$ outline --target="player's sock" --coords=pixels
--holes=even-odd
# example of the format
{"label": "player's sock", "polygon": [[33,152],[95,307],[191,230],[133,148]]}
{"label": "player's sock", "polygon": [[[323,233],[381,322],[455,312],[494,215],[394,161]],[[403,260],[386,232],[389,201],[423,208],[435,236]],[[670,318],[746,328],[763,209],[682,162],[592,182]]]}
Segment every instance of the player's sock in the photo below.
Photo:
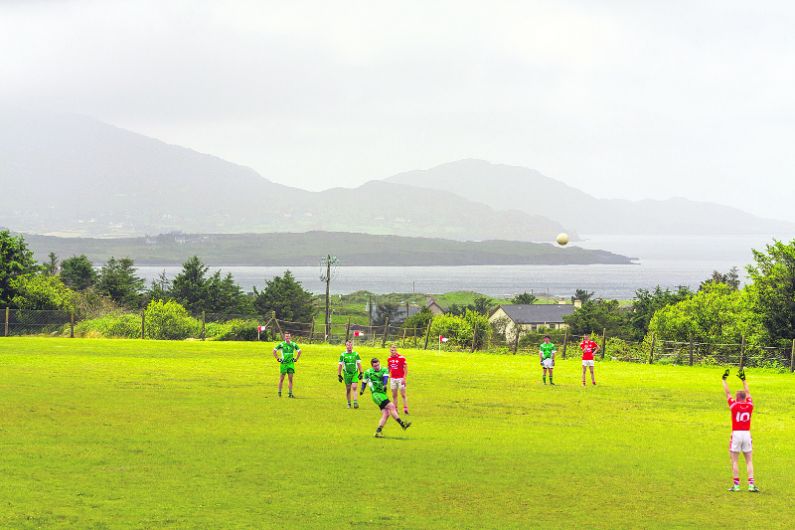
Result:
{"label": "player's sock", "polygon": [[753,477],[749,477],[748,480],[749,485],[754,485],[755,483],[754,479]]}
{"label": "player's sock", "polygon": [[382,427],[380,426],[378,426],[376,431],[377,433],[382,431]]}
{"label": "player's sock", "polygon": [[278,397],[281,397],[282,396],[282,392],[280,390],[278,393]]}
{"label": "player's sock", "polygon": [[735,477],[734,479],[733,477],[733,484],[739,487],[740,481],[739,477]]}
{"label": "player's sock", "polygon": [[550,384],[554,384],[553,381],[553,376],[552,378],[551,374],[549,378]]}

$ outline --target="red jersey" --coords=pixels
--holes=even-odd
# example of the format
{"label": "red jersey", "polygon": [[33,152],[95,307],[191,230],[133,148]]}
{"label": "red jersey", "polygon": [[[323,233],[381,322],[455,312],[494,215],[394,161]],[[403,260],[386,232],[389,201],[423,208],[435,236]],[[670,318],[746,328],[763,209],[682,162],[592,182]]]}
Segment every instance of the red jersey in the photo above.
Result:
{"label": "red jersey", "polygon": [[406,360],[404,356],[398,354],[398,355],[388,357],[388,365],[390,374],[390,378],[397,379],[406,377],[405,376]]}
{"label": "red jersey", "polygon": [[591,340],[581,342],[580,347],[582,351],[582,360],[594,360],[594,353],[598,347],[597,343]]}
{"label": "red jersey", "polygon": [[752,411],[754,407],[750,397],[743,403],[738,402],[732,398],[728,398],[728,404],[730,409],[732,421],[732,431],[750,431]]}

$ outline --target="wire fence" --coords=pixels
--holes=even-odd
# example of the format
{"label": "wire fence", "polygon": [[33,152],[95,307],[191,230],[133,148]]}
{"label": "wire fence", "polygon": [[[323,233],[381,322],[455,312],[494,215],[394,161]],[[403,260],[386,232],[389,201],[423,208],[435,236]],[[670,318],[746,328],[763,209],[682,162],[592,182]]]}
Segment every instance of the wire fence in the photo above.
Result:
{"label": "wire fence", "polygon": [[[558,358],[579,358],[582,335],[572,333],[565,327],[554,329],[528,329],[516,326],[509,332],[492,325],[477,327],[446,336],[444,328],[440,330],[433,319],[425,327],[409,327],[388,321],[379,325],[366,325],[354,323],[332,323],[328,326],[314,322],[297,322],[276,318],[273,313],[268,317],[246,314],[210,313],[187,317],[142,313],[113,313],[87,320],[77,320],[72,312],[4,308],[2,336],[98,337],[179,340],[211,340],[276,341],[289,332],[298,343],[321,344],[343,344],[349,339],[360,345],[385,348],[394,345],[403,348],[516,355],[538,355],[539,345],[547,335],[556,346]],[[597,360],[613,360],[638,363],[684,365],[730,365],[750,367],[766,367],[795,371],[795,339],[789,345],[769,346],[747,344],[743,338],[737,343],[717,343],[698,341],[679,341],[649,336],[640,341],[618,336],[612,336],[604,330],[588,334],[600,347],[596,355]]]}

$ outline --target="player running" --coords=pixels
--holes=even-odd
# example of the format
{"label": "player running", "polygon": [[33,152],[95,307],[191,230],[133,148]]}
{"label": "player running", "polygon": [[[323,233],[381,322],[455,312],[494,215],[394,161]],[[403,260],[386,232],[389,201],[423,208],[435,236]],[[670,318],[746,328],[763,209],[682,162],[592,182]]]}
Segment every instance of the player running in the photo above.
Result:
{"label": "player running", "polygon": [[596,386],[594,371],[594,355],[600,348],[596,342],[590,339],[590,334],[585,334],[582,341],[579,346],[582,351],[582,385],[586,387],[586,368],[590,369],[592,384]]}
{"label": "player running", "polygon": [[388,358],[388,363],[390,378],[390,387],[392,391],[393,402],[397,408],[399,404],[398,395],[398,389],[402,397],[404,406],[403,408],[404,414],[409,415],[406,390],[406,379],[408,371],[407,363],[405,357],[399,354],[395,345],[390,345],[390,355]]}
{"label": "player running", "polygon": [[362,371],[361,360],[359,354],[353,350],[353,345],[352,341],[346,341],[346,351],[340,355],[338,366],[338,379],[340,383],[344,382],[346,387],[347,406],[351,409],[351,398],[353,398],[353,408],[359,409],[357,398],[357,384],[362,377]]}
{"label": "player running", "polygon": [[551,337],[547,335],[543,337],[543,341],[539,346],[539,357],[543,373],[542,378],[545,385],[546,384],[547,370],[548,372],[550,385],[554,385],[553,378],[554,357],[557,350],[555,345],[551,341]]}
{"label": "player running", "polygon": [[[283,383],[286,375],[288,378],[288,398],[294,398],[293,389],[293,379],[295,371],[295,364],[299,359],[301,355],[301,350],[297,343],[291,340],[291,334],[287,331],[284,335],[284,341],[274,347],[273,354],[277,361],[281,363],[280,370],[280,375],[278,387],[278,396],[281,397],[282,393]],[[281,356],[278,354],[281,350]]]}
{"label": "player running", "polygon": [[760,492],[754,481],[754,470],[752,460],[752,441],[750,431],[752,413],[754,408],[744,371],[741,367],[737,375],[743,385],[743,390],[736,392],[736,400],[732,398],[731,393],[726,380],[730,372],[728,368],[722,376],[722,383],[731,414],[732,424],[732,432],[729,448],[732,466],[733,484],[729,491],[740,491],[739,467],[738,463],[740,451],[744,454],[747,469],[748,487],[748,492]]}
{"label": "player running", "polygon": [[372,358],[371,363],[372,367],[365,371],[363,377],[361,384],[360,395],[364,393],[365,386],[369,386],[374,403],[381,409],[382,415],[375,433],[375,437],[379,438],[383,437],[382,430],[390,415],[405,431],[411,424],[410,422],[404,422],[399,416],[395,405],[389,401],[386,392],[386,388],[389,377],[387,369],[380,366],[380,361],[376,358]]}

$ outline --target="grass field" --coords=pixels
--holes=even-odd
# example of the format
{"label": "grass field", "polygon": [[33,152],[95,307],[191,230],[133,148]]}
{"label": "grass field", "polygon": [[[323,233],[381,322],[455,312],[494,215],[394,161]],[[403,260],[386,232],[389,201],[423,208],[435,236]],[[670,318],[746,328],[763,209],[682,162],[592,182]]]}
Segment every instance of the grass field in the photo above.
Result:
{"label": "grass field", "polygon": [[[464,527],[469,528],[792,528],[795,524],[795,376],[760,370],[749,371],[749,381],[757,406],[754,421],[755,462],[761,494],[727,493],[731,478],[728,457],[729,419],[720,385],[720,369],[602,363],[597,366],[598,387],[579,387],[577,360],[557,362],[557,387],[542,386],[537,362],[528,357],[404,350],[410,364],[409,385],[413,426],[404,433],[390,421],[384,439],[372,438],[379,412],[367,395],[358,411],[344,408],[344,386],[336,382],[337,347],[307,346],[296,376],[296,400],[275,397],[278,367],[265,344],[18,338],[0,340],[0,527],[143,528],[336,528],[372,526],[380,528]],[[363,359],[385,351],[363,348]]]}

